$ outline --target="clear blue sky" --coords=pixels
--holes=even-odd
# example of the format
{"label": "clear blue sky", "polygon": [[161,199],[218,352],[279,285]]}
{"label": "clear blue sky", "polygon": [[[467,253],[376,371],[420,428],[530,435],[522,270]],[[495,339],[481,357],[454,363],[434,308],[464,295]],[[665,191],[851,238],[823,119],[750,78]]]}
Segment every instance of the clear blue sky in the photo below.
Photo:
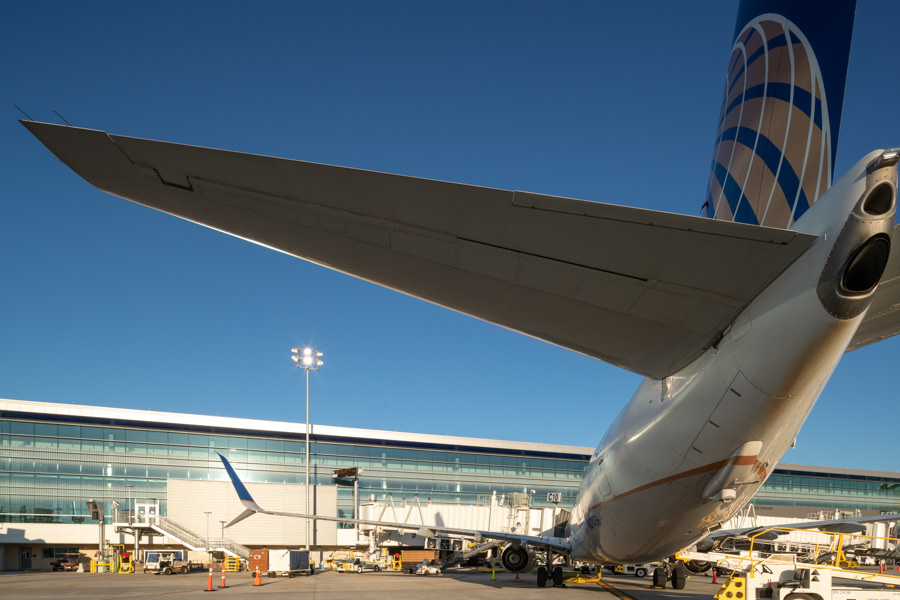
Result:
{"label": "clear blue sky", "polygon": [[[0,90],[37,120],[55,120],[51,106],[74,124],[123,134],[468,183],[696,214],[703,199],[737,4],[717,1],[628,3],[616,2],[161,2],[152,4],[119,2],[5,2],[0,9]],[[61,164],[15,121],[21,116],[8,104],[0,128],[0,397],[295,421],[303,421],[303,372],[292,369],[290,346],[312,344],[324,352],[326,365],[312,377],[312,421],[321,424],[593,446],[638,386],[636,375],[98,192]],[[846,355],[785,462],[899,471],[896,376],[900,341],[895,339]],[[900,4],[863,0],[858,7],[837,165],[838,174],[871,149],[900,144],[900,81],[896,60]]]}

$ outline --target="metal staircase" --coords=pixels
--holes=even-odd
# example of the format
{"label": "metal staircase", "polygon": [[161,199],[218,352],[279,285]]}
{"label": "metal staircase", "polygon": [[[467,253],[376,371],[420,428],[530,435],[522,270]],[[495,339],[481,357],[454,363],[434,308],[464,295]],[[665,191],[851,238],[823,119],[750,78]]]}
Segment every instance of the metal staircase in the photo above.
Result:
{"label": "metal staircase", "polygon": [[176,541],[191,550],[207,552],[212,551],[221,551],[228,555],[245,560],[249,560],[250,549],[229,539],[209,540],[209,548],[207,548],[207,539],[198,535],[169,518],[158,516],[150,524],[150,528]]}

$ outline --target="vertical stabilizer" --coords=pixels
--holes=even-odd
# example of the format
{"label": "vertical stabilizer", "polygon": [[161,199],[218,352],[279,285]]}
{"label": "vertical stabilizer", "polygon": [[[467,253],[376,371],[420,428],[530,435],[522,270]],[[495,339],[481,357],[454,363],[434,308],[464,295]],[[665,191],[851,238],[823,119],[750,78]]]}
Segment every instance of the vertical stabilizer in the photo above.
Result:
{"label": "vertical stabilizer", "polygon": [[855,7],[855,1],[787,0],[744,0],[740,5],[716,135],[704,215],[719,219],[784,228],[790,227],[830,186],[838,137]]}

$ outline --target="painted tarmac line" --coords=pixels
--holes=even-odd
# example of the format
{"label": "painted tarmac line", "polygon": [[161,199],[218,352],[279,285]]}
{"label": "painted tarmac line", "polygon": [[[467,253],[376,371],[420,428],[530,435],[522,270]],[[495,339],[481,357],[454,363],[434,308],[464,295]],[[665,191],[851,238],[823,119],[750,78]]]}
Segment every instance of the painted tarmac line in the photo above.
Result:
{"label": "painted tarmac line", "polygon": [[621,600],[636,600],[633,597],[619,590],[601,579],[601,580],[596,583],[614,595]]}

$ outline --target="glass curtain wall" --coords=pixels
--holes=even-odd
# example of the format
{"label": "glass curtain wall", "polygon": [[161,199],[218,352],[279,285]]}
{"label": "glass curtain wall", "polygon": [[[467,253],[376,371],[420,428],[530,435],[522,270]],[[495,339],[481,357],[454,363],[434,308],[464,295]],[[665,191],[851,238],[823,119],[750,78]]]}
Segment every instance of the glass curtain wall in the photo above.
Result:
{"label": "glass curtain wall", "polygon": [[[84,522],[89,518],[85,500],[105,500],[107,513],[113,500],[125,508],[130,489],[131,500],[158,500],[162,515],[166,515],[166,479],[228,480],[216,453],[226,455],[245,482],[303,484],[304,480],[304,440],[296,434],[222,435],[155,429],[66,424],[5,419],[0,421],[0,522]],[[540,455],[472,449],[406,447],[381,440],[337,441],[319,439],[311,442],[313,484],[330,485],[334,468],[361,467],[359,499],[406,501],[473,504],[485,501],[492,494],[531,493],[533,506],[551,506],[545,502],[547,492],[563,492],[562,508],[570,508],[589,457]],[[900,476],[893,478],[776,471],[753,499],[756,504],[893,511],[900,511]],[[353,488],[338,488],[338,511],[341,516],[354,517]]]}
{"label": "glass curtain wall", "polygon": [[[149,429],[0,420],[0,522],[84,522],[88,516],[85,500],[106,500],[108,513],[113,500],[126,507],[129,485],[131,498],[160,501],[162,515],[166,514],[166,479],[228,480],[216,453],[226,456],[245,482],[304,484],[304,439],[194,433]],[[563,507],[572,503],[588,457],[551,458],[531,456],[396,447],[374,439],[372,443],[338,443],[320,440],[311,443],[313,484],[330,485],[333,469],[359,466],[363,471],[359,481],[360,498],[412,500],[471,504],[484,494],[533,493],[536,505],[543,505],[547,492],[563,492]],[[341,515],[353,517],[353,488],[339,488],[338,508]]]}

